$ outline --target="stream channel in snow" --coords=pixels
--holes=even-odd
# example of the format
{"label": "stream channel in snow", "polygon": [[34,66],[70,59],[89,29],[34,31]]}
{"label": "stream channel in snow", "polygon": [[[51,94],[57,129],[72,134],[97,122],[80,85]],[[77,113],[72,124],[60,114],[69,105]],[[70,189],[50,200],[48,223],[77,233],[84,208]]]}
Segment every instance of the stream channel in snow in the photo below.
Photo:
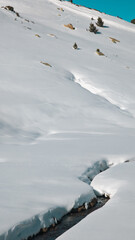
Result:
{"label": "stream channel in snow", "polygon": [[[52,224],[48,227],[41,228],[39,232],[30,236],[26,239],[26,238],[22,240],[53,240],[57,238],[63,234],[65,232],[81,221],[81,220],[94,211],[104,206],[109,199],[109,195],[105,195],[104,193],[100,195],[96,193],[93,188],[94,193],[95,193],[89,202],[85,202],[81,205],[76,206],[78,207],[73,207],[70,211],[59,220],[57,220],[54,216],[54,223]],[[92,188],[91,184],[94,178],[94,177],[110,168],[111,165],[105,160],[101,160],[103,161],[99,161],[95,162],[93,166],[88,168],[82,175],[79,179],[87,184]]]}
{"label": "stream channel in snow", "polygon": [[89,214],[105,205],[105,203],[110,199],[106,197],[99,197],[98,196],[96,205],[92,207],[85,210],[76,212],[72,212],[72,211],[63,217],[61,221],[56,226],[52,227],[50,227],[46,233],[44,233],[40,232],[37,236],[28,238],[28,239],[37,240],[54,240],[65,232],[72,227],[78,223]]}

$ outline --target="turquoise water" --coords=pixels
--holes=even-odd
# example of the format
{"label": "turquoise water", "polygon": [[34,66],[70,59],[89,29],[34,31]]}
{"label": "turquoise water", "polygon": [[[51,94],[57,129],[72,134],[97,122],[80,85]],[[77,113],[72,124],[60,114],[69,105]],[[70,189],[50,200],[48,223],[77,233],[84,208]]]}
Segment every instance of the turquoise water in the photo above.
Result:
{"label": "turquoise water", "polygon": [[[73,3],[81,5],[88,7],[93,8],[106,13],[114,16],[118,16],[122,18],[127,21],[130,21],[135,18],[135,0],[100,0],[73,0]],[[69,1],[71,0],[66,0]]]}

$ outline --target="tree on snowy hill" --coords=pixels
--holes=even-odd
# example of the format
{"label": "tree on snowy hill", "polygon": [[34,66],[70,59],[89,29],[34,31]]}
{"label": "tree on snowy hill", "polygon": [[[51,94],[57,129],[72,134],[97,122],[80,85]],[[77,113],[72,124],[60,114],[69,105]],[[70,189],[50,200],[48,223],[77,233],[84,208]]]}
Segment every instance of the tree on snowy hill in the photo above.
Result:
{"label": "tree on snowy hill", "polygon": [[94,24],[92,23],[90,23],[89,30],[90,32],[94,32],[95,34],[99,31],[98,30]]}
{"label": "tree on snowy hill", "polygon": [[135,24],[135,19],[133,19],[132,21],[131,19],[131,23]]}
{"label": "tree on snowy hill", "polygon": [[74,43],[73,47],[74,49],[78,49],[77,43]]}
{"label": "tree on snowy hill", "polygon": [[98,17],[97,22],[96,24],[98,25],[96,26],[103,27],[104,23],[102,20],[102,18]]}

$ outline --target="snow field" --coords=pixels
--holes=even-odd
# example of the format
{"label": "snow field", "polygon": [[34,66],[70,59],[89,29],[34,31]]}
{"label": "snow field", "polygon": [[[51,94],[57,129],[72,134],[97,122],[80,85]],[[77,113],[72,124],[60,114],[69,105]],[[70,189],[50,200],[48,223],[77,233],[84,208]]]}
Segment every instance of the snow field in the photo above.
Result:
{"label": "snow field", "polygon": [[[29,0],[18,1],[12,0],[12,7],[20,14],[20,19],[12,12],[0,8],[0,27],[1,31],[0,46],[0,130],[0,232],[0,240],[18,240],[38,232],[41,227],[50,225],[54,218],[58,219],[72,208],[93,198],[94,193],[87,183],[101,170],[103,170],[104,162],[117,164],[135,156],[134,144],[135,138],[135,112],[134,108],[135,102],[134,92],[135,84],[134,54],[135,48],[133,44],[135,29],[133,25],[122,20],[94,11],[72,5],[66,2],[57,1]],[[98,16],[102,16],[106,27],[99,29],[100,34],[94,34],[86,31],[93,17],[95,23]],[[94,186],[97,191],[113,193],[113,186],[103,182],[103,190],[101,185]],[[0,0],[0,6],[11,5],[11,0]],[[124,175],[121,164],[118,168],[123,173],[115,178],[115,186],[119,181],[119,177]],[[100,49],[106,56],[101,57],[96,54],[96,49]],[[75,30],[68,29],[63,25],[73,23]],[[115,45],[108,37],[113,37],[119,40]],[[80,49],[74,51],[72,47],[75,41]],[[132,169],[125,164],[129,176]],[[117,191],[121,193],[121,184]],[[130,215],[126,215],[129,223]],[[110,226],[115,222],[110,220]],[[112,215],[111,209],[111,200],[109,206]],[[57,9],[62,7],[64,11]],[[126,188],[122,188],[123,194]],[[127,235],[130,226],[128,224]],[[98,165],[101,160],[102,165]],[[106,180],[108,175],[104,175]],[[121,219],[121,227],[123,222]]]}

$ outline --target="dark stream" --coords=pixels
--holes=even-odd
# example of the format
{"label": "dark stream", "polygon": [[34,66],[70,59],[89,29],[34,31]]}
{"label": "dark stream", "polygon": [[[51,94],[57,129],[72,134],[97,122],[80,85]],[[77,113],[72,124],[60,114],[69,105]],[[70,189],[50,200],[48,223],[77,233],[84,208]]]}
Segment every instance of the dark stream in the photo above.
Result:
{"label": "dark stream", "polygon": [[89,214],[98,209],[102,207],[109,199],[104,197],[99,197],[97,203],[94,207],[88,209],[80,212],[73,212],[66,215],[62,218],[61,222],[54,227],[52,227],[45,233],[41,233],[34,237],[33,240],[54,240],[65,232],[72,227],[78,223]]}

